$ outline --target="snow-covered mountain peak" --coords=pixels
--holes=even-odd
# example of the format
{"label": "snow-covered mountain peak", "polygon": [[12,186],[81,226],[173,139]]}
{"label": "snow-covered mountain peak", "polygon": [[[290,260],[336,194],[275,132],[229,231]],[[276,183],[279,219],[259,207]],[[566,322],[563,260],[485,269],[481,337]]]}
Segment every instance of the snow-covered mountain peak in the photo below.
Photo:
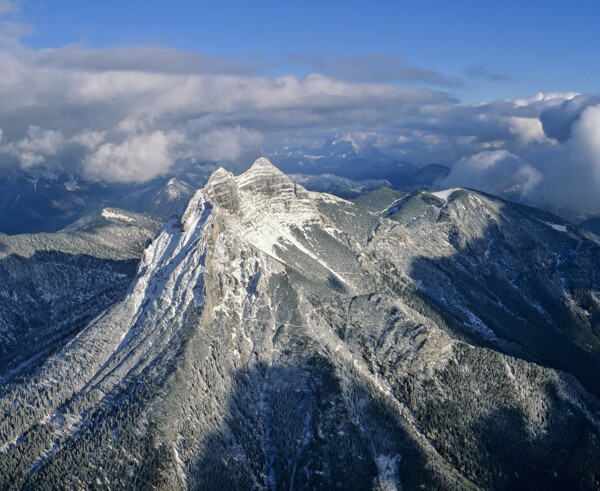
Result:
{"label": "snow-covered mountain peak", "polygon": [[221,168],[213,173],[204,189],[197,193],[184,215],[184,223],[204,200],[208,200],[216,209],[216,213],[223,212],[224,226],[241,238],[267,253],[276,256],[274,246],[283,247],[295,242],[292,235],[292,228],[302,228],[311,223],[321,223],[321,218],[315,204],[305,189],[292,181],[265,158],[258,158],[246,172],[237,176]]}
{"label": "snow-covered mountain peak", "polygon": [[266,158],[262,157],[256,159],[252,166],[250,167],[249,171],[256,171],[260,170],[269,172],[273,172],[279,174],[283,173],[276,167]]}
{"label": "snow-covered mountain peak", "polygon": [[443,200],[448,201],[448,200],[453,193],[462,189],[464,188],[459,188],[453,187],[455,188],[450,188],[430,193],[433,195]]}
{"label": "snow-covered mountain peak", "polygon": [[225,209],[232,213],[236,213],[239,209],[239,199],[236,182],[233,174],[220,167],[219,169],[212,174],[207,183],[204,189],[208,197],[215,205]]}
{"label": "snow-covered mountain peak", "polygon": [[212,173],[208,181],[207,180],[207,185],[211,184],[214,185],[224,180],[230,179],[234,177],[233,173],[226,170],[222,167],[220,167]]}
{"label": "snow-covered mountain peak", "polygon": [[294,188],[293,184],[287,176],[273,165],[265,158],[258,158],[248,171],[236,177],[238,188],[257,192],[268,195],[275,195],[286,188]]}

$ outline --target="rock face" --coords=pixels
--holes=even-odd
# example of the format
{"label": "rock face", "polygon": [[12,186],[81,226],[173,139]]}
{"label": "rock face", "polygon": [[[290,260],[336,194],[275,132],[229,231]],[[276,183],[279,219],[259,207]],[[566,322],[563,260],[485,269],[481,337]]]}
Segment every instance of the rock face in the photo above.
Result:
{"label": "rock face", "polygon": [[385,189],[352,202],[304,190],[262,158],[239,177],[219,169],[195,195],[180,219],[172,219],[145,250],[134,280],[123,299],[91,320],[77,336],[28,375],[7,380],[0,393],[0,482],[6,487],[42,488],[51,486],[120,488],[261,489],[313,488],[396,489],[597,488],[600,479],[599,328],[600,245],[581,230],[551,215],[466,190],[398,195]]}

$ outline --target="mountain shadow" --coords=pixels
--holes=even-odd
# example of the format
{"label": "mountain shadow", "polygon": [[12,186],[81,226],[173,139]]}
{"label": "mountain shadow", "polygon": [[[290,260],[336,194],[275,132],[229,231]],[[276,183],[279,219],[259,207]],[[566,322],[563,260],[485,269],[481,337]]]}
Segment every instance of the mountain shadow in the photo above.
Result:
{"label": "mountain shadow", "polygon": [[[572,374],[593,394],[600,397],[600,303],[597,295],[600,288],[600,245],[591,241],[574,225],[557,230],[546,223],[562,222],[557,216],[506,202],[498,211],[506,217],[481,227],[481,232],[475,235],[459,226],[449,225],[445,210],[440,203],[430,220],[431,226],[443,231],[456,251],[451,255],[436,259],[426,256],[415,258],[408,274],[421,286],[415,291],[426,305],[434,306],[452,330],[474,344],[487,347]],[[467,201],[472,192],[462,191],[454,194],[453,199]]]}

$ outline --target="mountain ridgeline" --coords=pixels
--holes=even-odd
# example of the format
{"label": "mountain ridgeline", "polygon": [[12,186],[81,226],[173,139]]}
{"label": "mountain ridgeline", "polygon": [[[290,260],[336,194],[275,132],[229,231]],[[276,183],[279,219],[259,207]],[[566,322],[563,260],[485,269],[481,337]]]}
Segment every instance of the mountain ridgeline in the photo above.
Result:
{"label": "mountain ridgeline", "polygon": [[[6,361],[0,391],[0,486],[4,489],[88,488],[111,489],[452,489],[597,489],[600,484],[600,242],[587,232],[550,214],[464,189],[405,193],[382,188],[352,201],[306,190],[262,158],[238,177],[220,168],[193,196],[182,215],[169,221],[144,251],[130,285],[118,298],[107,294],[93,317],[71,325],[73,333],[49,350],[32,353],[26,368]],[[113,263],[98,263],[96,268],[111,271]],[[10,361],[10,349],[1,358]]]}
{"label": "mountain ridgeline", "polygon": [[[177,165],[169,172],[146,182],[132,183],[112,183],[96,181],[49,166],[39,165],[24,169],[15,169],[0,178],[0,233],[13,234],[51,232],[61,229],[77,219],[102,207],[115,207],[133,212],[150,214],[166,221],[183,210],[197,189],[204,186],[218,164],[211,162],[197,162],[185,165]],[[347,199],[357,197],[367,192],[385,186],[404,191],[433,188],[436,182],[448,175],[449,168],[438,165],[429,165],[419,168],[408,162],[399,162],[371,147],[361,150],[355,149],[349,141],[343,140],[339,141],[331,140],[315,151],[319,156],[309,155],[299,151],[288,154],[276,155],[276,165],[290,176],[293,181],[312,191],[326,192]]]}

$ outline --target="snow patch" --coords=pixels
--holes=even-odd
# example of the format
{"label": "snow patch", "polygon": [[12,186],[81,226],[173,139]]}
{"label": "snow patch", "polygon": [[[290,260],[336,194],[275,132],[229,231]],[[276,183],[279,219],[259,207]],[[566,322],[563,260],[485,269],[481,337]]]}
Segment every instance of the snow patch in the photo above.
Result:
{"label": "snow patch", "polygon": [[391,215],[397,212],[400,208],[403,202],[412,195],[408,195],[394,201],[391,205],[384,209],[376,213],[376,214],[380,216],[387,215]]}
{"label": "snow patch", "polygon": [[488,340],[493,341],[497,339],[493,331],[476,315],[468,309],[460,309],[468,316],[469,320],[469,325],[475,330],[483,337]]}
{"label": "snow patch", "polygon": [[103,209],[101,214],[102,216],[103,217],[108,219],[112,218],[129,222],[134,222],[136,221],[132,218],[128,216],[118,213],[116,213],[105,208],[106,209]]}
{"label": "snow patch", "polygon": [[398,464],[402,456],[398,454],[394,456],[381,455],[375,459],[378,471],[379,489],[387,491],[394,491],[402,489],[398,475]]}
{"label": "snow patch", "polygon": [[558,231],[563,232],[567,232],[567,228],[565,225],[555,224],[550,222],[544,221],[541,222],[549,226],[555,230]]}
{"label": "snow patch", "polygon": [[430,193],[439,198],[447,201],[452,194],[456,191],[458,191],[462,188],[451,188],[444,190]]}

